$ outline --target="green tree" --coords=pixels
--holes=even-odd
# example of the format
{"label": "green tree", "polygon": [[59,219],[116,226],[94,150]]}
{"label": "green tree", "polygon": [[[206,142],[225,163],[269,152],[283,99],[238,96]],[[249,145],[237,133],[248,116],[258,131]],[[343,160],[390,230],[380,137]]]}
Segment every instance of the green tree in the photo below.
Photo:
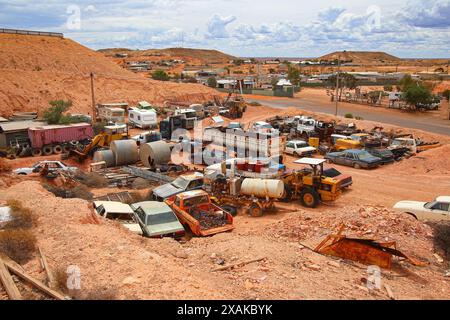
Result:
{"label": "green tree", "polygon": [[209,77],[207,81],[207,85],[212,88],[216,88],[217,86],[217,81],[215,77]]}
{"label": "green tree", "polygon": [[450,100],[450,89],[446,89],[446,90],[442,92],[442,96],[448,100]]}
{"label": "green tree", "polygon": [[288,68],[288,75],[287,77],[293,85],[298,86],[300,85],[301,78],[300,73],[300,71],[296,68],[289,65]]}
{"label": "green tree", "polygon": [[154,80],[165,81],[169,81],[170,79],[169,75],[164,71],[162,70],[156,70],[152,73],[152,77]]}
{"label": "green tree", "polygon": [[45,121],[46,121],[50,124],[66,124],[71,122],[71,116],[69,115],[64,115],[65,112],[72,106],[72,102],[69,100],[70,101],[59,100],[49,101],[50,107],[45,110],[44,113],[43,117]]}
{"label": "green tree", "polygon": [[428,104],[432,102],[433,98],[433,96],[430,90],[424,86],[419,84],[414,86],[410,86],[404,93],[402,97],[411,108],[411,109],[415,110],[418,104]]}
{"label": "green tree", "polygon": [[276,89],[276,86],[279,81],[279,79],[277,78],[272,78],[271,83],[273,91],[274,90]]}
{"label": "green tree", "polygon": [[[339,75],[339,100],[341,99],[342,95],[344,89],[353,90],[357,88],[357,79],[352,75],[347,73],[343,73]],[[338,76],[334,75],[328,78],[328,86],[332,88],[336,88],[337,77]]]}
{"label": "green tree", "polygon": [[406,74],[399,82],[397,86],[398,91],[402,92],[406,92],[410,87],[415,86],[418,84],[418,81],[414,80],[410,74]]}
{"label": "green tree", "polygon": [[385,85],[384,87],[384,91],[391,92],[393,91],[393,86],[391,85]]}

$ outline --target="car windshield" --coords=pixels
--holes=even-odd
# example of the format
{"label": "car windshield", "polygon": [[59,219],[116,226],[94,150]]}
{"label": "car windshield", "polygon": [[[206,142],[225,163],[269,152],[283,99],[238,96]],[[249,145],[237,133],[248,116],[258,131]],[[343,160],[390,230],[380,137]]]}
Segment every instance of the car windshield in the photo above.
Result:
{"label": "car windshield", "polygon": [[146,225],[156,225],[170,223],[175,222],[178,220],[177,219],[173,213],[169,211],[168,212],[152,215],[148,215],[146,219]]}
{"label": "car windshield", "polygon": [[176,180],[171,183],[174,187],[181,189],[186,189],[189,183],[189,181],[182,177],[178,177]]}
{"label": "car windshield", "polygon": [[370,153],[366,152],[363,152],[358,154],[358,158],[362,160],[366,159],[373,158],[372,154],[371,156]]}
{"label": "car windshield", "polygon": [[338,176],[342,174],[337,170],[333,168],[325,170],[324,171],[324,175],[328,177],[333,178]]}
{"label": "car windshield", "polygon": [[193,207],[191,206],[196,206],[202,204],[208,204],[209,202],[208,196],[206,194],[205,196],[201,196],[188,199],[185,199],[184,202],[184,207],[189,208]]}
{"label": "car windshield", "polygon": [[428,209],[432,209],[436,203],[435,201],[433,202],[429,202],[424,205],[424,208]]}
{"label": "car windshield", "polygon": [[297,148],[301,148],[310,146],[307,144],[309,143],[303,142],[298,142],[297,144]]}

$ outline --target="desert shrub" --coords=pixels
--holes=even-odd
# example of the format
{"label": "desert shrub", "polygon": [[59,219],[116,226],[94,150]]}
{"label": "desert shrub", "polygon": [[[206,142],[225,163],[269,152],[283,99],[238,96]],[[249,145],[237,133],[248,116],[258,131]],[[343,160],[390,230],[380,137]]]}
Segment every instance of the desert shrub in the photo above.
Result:
{"label": "desert shrub", "polygon": [[69,198],[77,198],[85,200],[91,200],[93,199],[93,195],[90,191],[88,187],[84,185],[79,185],[69,190],[69,195],[68,193]]}
{"label": "desert shrub", "polygon": [[131,198],[133,199],[126,201],[125,202],[125,203],[130,204],[139,202],[148,201],[149,197],[148,199],[147,196],[142,194],[143,193],[137,192],[130,192]]}
{"label": "desert shrub", "polygon": [[95,172],[86,174],[86,173],[79,171],[78,171],[75,176],[75,177],[78,181],[86,186],[93,188],[101,188],[108,187],[108,182],[106,178]]}
{"label": "desert shrub", "polygon": [[72,101],[57,100],[55,101],[49,101],[50,107],[44,111],[44,113],[43,118],[50,124],[66,124],[70,123],[70,116],[64,114],[72,105]]}
{"label": "desert shrub", "polygon": [[346,113],[345,116],[345,118],[352,119],[354,118],[352,113]]}
{"label": "desert shrub", "polygon": [[0,231],[0,252],[8,256],[12,259],[20,264],[24,264],[33,259],[35,253],[37,248],[37,240],[33,233],[30,229],[13,229],[9,230],[4,230]]}
{"label": "desert shrub", "polygon": [[11,210],[11,220],[7,222],[4,228],[7,229],[29,229],[36,225],[36,218],[32,211],[28,208],[23,207],[19,201],[15,200],[8,200],[6,204]]}
{"label": "desert shrub", "polygon": [[105,122],[98,122],[93,124],[93,130],[96,136],[97,135],[101,133],[104,132],[105,128],[106,125],[107,127],[107,123]]}
{"label": "desert shrub", "polygon": [[70,189],[66,189],[53,186],[46,184],[42,186],[48,191],[52,193],[57,197],[64,198],[77,198],[85,200],[91,200],[93,199],[93,195],[90,191],[88,187],[82,184]]}
{"label": "desert shrub", "polygon": [[7,173],[11,172],[12,167],[11,166],[6,159],[0,158],[0,173]]}
{"label": "desert shrub", "polygon": [[62,188],[59,188],[51,185],[45,184],[43,184],[43,187],[48,191],[52,193],[57,197],[62,198],[68,198],[68,191]]}
{"label": "desert shrub", "polygon": [[355,116],[355,119],[358,120],[364,120],[364,118],[360,116]]}

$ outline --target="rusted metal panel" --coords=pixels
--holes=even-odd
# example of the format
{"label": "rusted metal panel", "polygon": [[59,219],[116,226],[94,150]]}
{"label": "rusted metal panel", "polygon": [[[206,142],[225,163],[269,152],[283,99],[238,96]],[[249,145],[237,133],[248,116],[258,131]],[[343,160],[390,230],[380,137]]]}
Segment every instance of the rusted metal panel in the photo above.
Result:
{"label": "rusted metal panel", "polygon": [[396,242],[390,242],[380,243],[370,239],[354,239],[343,236],[344,227],[342,225],[337,235],[330,235],[323,240],[316,248],[315,251],[322,254],[328,255],[359,262],[368,265],[376,265],[382,268],[390,269],[392,264],[392,256],[395,256],[403,258],[407,260],[415,266],[424,266],[425,264],[418,260],[408,256],[402,252],[396,249]]}

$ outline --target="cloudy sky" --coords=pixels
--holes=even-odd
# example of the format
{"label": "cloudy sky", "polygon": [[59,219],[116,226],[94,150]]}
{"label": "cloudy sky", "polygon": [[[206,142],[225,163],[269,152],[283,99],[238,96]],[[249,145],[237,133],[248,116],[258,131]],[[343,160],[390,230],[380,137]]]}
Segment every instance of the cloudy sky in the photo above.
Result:
{"label": "cloudy sky", "polygon": [[402,57],[439,57],[450,58],[450,0],[354,0],[350,1],[308,0],[134,0],[85,0],[81,1],[49,0],[34,1],[28,0],[0,1],[0,27],[63,32],[66,36],[94,49],[113,47],[137,48],[141,49],[152,48],[178,47],[211,48],[241,56],[315,57],[337,50],[375,50],[384,51]]}

